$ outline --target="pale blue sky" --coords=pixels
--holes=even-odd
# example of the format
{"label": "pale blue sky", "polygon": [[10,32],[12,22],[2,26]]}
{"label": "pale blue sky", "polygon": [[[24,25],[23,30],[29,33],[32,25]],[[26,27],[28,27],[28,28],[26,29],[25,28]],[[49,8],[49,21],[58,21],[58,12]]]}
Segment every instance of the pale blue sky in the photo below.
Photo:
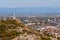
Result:
{"label": "pale blue sky", "polygon": [[5,7],[8,8],[6,7],[11,8],[24,7],[60,7],[60,0],[0,0],[0,7]]}

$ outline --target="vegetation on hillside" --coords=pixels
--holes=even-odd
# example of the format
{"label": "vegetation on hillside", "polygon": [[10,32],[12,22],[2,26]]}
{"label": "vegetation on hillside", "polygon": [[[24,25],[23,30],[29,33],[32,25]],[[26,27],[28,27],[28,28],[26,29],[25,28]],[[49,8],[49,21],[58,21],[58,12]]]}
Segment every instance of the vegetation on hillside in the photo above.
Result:
{"label": "vegetation on hillside", "polygon": [[[0,39],[3,40],[9,40],[13,39],[22,34],[28,33],[27,34],[27,35],[32,34],[36,35],[38,39],[39,40],[51,40],[51,37],[54,37],[51,35],[45,34],[38,31],[30,28],[24,25],[23,23],[16,20],[0,20]],[[59,36],[57,39],[60,40]],[[26,36],[26,35],[25,34],[25,36]]]}

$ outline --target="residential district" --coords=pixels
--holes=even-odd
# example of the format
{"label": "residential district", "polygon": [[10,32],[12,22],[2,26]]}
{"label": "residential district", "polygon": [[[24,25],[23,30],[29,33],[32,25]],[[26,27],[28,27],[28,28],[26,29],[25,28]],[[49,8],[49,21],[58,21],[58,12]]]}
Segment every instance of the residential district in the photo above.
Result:
{"label": "residential district", "polygon": [[[11,23],[11,20],[16,20],[17,22],[20,23],[20,25],[16,27],[15,29],[8,29],[8,30],[6,30],[7,35],[9,35],[8,33],[10,32],[11,33],[10,31],[15,30],[20,33],[18,33],[19,35],[16,36],[14,33],[13,35],[15,35],[15,37],[13,37],[12,35],[10,35],[11,37],[13,37],[13,38],[9,38],[9,36],[6,36],[6,37],[2,36],[5,33],[5,30],[4,29],[5,27],[3,28],[4,32],[0,33],[0,40],[60,40],[60,16],[20,16],[18,17],[18,16],[15,16],[15,14],[13,16],[8,16],[8,17],[0,17],[0,27],[1,27],[1,23],[3,23],[3,22],[6,23],[6,19],[9,27],[11,26],[11,28],[13,28],[12,25],[15,26],[15,24],[17,24],[17,23],[14,23],[14,25],[13,24],[10,24],[8,20],[10,20]],[[22,27],[21,24],[24,25],[25,27]],[[0,32],[1,32],[1,28],[0,28]],[[9,26],[9,25],[11,25]],[[27,31],[25,32],[25,31]],[[1,22],[2,21],[2,22]],[[21,22],[21,23],[20,23]],[[6,25],[6,24],[5,24]],[[20,27],[19,26],[20,26]],[[15,31],[14,31],[15,32]],[[3,34],[2,33],[3,33]],[[2,34],[2,35],[1,35]]]}

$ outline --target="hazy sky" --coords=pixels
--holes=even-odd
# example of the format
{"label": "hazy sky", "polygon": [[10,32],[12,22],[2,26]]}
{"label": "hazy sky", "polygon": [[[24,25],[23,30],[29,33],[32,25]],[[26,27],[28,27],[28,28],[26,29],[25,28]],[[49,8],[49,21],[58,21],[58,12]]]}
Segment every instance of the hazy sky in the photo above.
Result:
{"label": "hazy sky", "polygon": [[0,0],[0,7],[6,7],[10,8],[23,7],[60,7],[60,0]]}

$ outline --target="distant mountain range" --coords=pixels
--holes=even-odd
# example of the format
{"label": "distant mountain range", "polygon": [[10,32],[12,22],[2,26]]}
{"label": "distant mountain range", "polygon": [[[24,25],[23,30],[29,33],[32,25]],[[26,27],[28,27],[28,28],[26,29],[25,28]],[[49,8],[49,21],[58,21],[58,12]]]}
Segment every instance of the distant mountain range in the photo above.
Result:
{"label": "distant mountain range", "polygon": [[59,14],[60,16],[60,7],[53,7],[55,8],[51,7],[24,7],[20,8],[0,8],[0,15],[10,15],[14,13],[15,11],[16,15],[42,15],[40,14],[47,15],[58,15]]}

